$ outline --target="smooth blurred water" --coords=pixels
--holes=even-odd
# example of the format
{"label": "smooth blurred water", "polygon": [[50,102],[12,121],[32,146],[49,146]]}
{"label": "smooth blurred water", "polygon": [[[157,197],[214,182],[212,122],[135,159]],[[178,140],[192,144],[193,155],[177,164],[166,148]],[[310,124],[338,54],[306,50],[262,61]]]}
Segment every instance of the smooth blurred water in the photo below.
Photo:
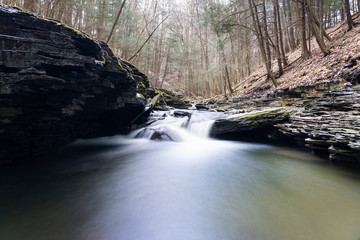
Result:
{"label": "smooth blurred water", "polygon": [[143,139],[134,139],[124,136],[116,136],[89,140],[81,140],[65,148],[54,156],[52,161],[45,164],[3,169],[0,170],[0,239],[9,240],[124,240],[220,240],[224,239],[249,240],[360,240],[360,173],[332,166],[326,161],[306,153],[265,145],[213,140],[202,138],[190,137],[180,142],[162,142]]}

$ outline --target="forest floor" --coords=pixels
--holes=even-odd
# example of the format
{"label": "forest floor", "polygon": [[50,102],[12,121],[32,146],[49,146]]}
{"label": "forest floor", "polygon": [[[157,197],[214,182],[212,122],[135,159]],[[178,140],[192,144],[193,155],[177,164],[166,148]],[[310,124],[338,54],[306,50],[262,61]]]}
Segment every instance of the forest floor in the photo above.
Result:
{"label": "forest floor", "polygon": [[[351,31],[347,32],[347,22],[342,22],[325,31],[331,36],[331,41],[326,41],[326,45],[331,49],[331,54],[324,56],[317,44],[315,38],[311,38],[311,57],[305,61],[301,59],[301,48],[287,54],[287,58],[289,65],[285,68],[282,76],[276,79],[280,85],[276,88],[266,76],[266,71],[264,66],[260,67],[257,71],[253,73],[239,84],[235,86],[235,92],[232,97],[259,97],[268,93],[281,89],[291,89],[301,86],[312,85],[321,82],[331,82],[337,80],[346,84],[342,77],[344,73],[344,68],[348,61],[352,58],[360,55],[360,14],[352,16],[356,25]],[[279,70],[274,67],[272,71],[276,74]],[[347,71],[358,67],[359,63],[352,68]],[[272,65],[277,65],[275,60]]]}

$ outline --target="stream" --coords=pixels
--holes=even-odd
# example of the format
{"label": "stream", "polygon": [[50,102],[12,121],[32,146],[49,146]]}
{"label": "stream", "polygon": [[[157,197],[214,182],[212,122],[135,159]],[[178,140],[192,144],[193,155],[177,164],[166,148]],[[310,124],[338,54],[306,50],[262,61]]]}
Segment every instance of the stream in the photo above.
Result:
{"label": "stream", "polygon": [[[360,173],[340,166],[334,166],[325,159],[298,150],[270,145],[210,139],[208,135],[213,119],[220,117],[222,113],[193,112],[190,122],[186,116],[182,118],[171,117],[170,113],[158,112],[153,115],[153,123],[145,129],[135,131],[128,136],[117,136],[86,140],[79,140],[56,153],[45,163],[0,168],[0,239],[7,240],[165,240],[345,240],[360,240]],[[154,132],[161,132],[163,139],[170,138],[175,141],[164,141],[148,140],[154,136]]]}

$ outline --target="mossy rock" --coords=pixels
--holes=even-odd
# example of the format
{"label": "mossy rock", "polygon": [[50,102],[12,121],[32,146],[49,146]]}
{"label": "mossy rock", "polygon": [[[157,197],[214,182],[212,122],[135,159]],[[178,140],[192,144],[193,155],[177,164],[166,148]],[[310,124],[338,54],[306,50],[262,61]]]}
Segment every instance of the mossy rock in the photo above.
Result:
{"label": "mossy rock", "polygon": [[[151,98],[158,94],[161,94],[161,96],[156,105],[154,109],[159,110],[164,110],[169,108],[167,107],[171,107],[181,109],[188,109],[188,107],[187,103],[183,100],[177,97],[170,91],[169,90],[156,88],[157,89],[148,88],[146,94],[153,94],[154,96],[149,97]],[[153,91],[148,91],[151,90]],[[148,96],[146,96],[147,97],[148,99]]]}
{"label": "mossy rock", "polygon": [[162,94],[164,100],[166,103],[166,105],[172,107],[182,109],[188,109],[188,107],[186,103],[181,99],[176,97],[176,96],[169,95],[165,93]]}
{"label": "mossy rock", "polygon": [[156,90],[154,88],[150,87],[145,87],[140,85],[139,87],[138,85],[138,89],[137,91],[143,95],[146,99],[150,99],[154,98],[157,94]]}
{"label": "mossy rock", "polygon": [[213,135],[220,134],[228,133],[245,131],[259,128],[267,126],[272,126],[278,123],[285,121],[289,118],[289,111],[284,108],[272,108],[261,111],[257,111],[248,113],[237,114],[221,119],[216,120],[213,126],[212,133]]}
{"label": "mossy rock", "polygon": [[157,91],[164,93],[171,96],[175,96],[173,92],[172,91],[160,88],[156,88]]}
{"label": "mossy rock", "polygon": [[127,61],[122,59],[121,62],[124,66],[125,64],[128,70],[129,70],[136,75],[141,76],[142,76],[141,81],[138,82],[138,86],[144,88],[148,88],[150,87],[150,83],[147,76],[142,72],[135,66],[131,63]]}

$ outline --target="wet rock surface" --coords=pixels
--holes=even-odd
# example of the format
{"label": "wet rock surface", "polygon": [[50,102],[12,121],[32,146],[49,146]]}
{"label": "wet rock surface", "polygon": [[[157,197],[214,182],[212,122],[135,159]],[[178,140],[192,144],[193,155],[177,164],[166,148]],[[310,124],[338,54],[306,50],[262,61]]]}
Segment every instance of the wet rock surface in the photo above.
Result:
{"label": "wet rock surface", "polygon": [[0,147],[0,163],[29,159],[38,159],[59,146],[69,143],[77,138],[88,138],[109,135],[127,131],[131,121],[143,111],[145,103],[141,95],[137,94],[137,84],[147,87],[148,83],[146,76],[129,63],[116,58],[109,47],[104,43],[100,43],[79,32],[53,20],[43,19],[15,8],[0,5]]}
{"label": "wet rock surface", "polygon": [[203,104],[195,104],[195,108],[198,110],[209,110],[209,107],[207,105]]}
{"label": "wet rock surface", "polygon": [[215,121],[212,127],[211,135],[215,136],[221,134],[233,133],[251,130],[274,125],[281,122],[285,121],[289,116],[289,112],[284,108],[270,108],[264,110],[245,113],[235,114],[228,117],[219,119]]}
{"label": "wet rock surface", "polygon": [[278,124],[277,126],[281,132],[288,136],[304,139],[306,146],[317,152],[321,152],[329,154],[329,159],[333,161],[343,161],[347,162],[360,163],[360,86],[355,86],[335,91],[331,91],[302,109],[300,109],[294,114],[290,118],[289,122],[284,124]]}
{"label": "wet rock surface", "polygon": [[174,116],[177,117],[188,117],[190,118],[192,114],[191,112],[185,111],[175,110],[173,113]]}
{"label": "wet rock surface", "polygon": [[[259,123],[258,119],[252,119],[253,112],[260,112],[272,107],[285,108],[289,111],[289,118],[285,121],[281,123],[275,121],[268,121],[268,126],[274,124],[277,131],[274,132],[271,128],[267,135],[271,135],[275,133],[275,140],[280,139],[284,141],[312,149],[314,152],[328,155],[331,161],[343,162],[360,163],[360,85],[354,81],[354,78],[349,79],[349,76],[355,76],[359,70],[354,69],[346,74],[345,81],[335,80],[331,82],[317,84],[309,86],[303,86],[292,89],[282,89],[262,97],[252,99],[248,98],[236,99],[220,100],[211,105],[212,110],[226,112],[231,114],[243,113],[235,116],[244,116],[236,121],[222,119],[215,122],[212,135],[224,133],[228,133],[232,131],[242,132],[242,135],[252,135],[259,134],[265,136],[261,133],[268,129],[262,129],[263,126]],[[278,131],[286,137],[278,135]],[[262,115],[255,116],[261,119]],[[267,120],[265,117],[264,121],[266,124]],[[247,120],[246,116],[251,116]]]}
{"label": "wet rock surface", "polygon": [[154,109],[159,110],[163,110],[165,111],[171,108],[180,109],[188,109],[189,105],[185,103],[185,101],[179,98],[172,92],[171,91],[159,88],[158,87],[155,91],[161,95],[157,103],[154,108]]}

